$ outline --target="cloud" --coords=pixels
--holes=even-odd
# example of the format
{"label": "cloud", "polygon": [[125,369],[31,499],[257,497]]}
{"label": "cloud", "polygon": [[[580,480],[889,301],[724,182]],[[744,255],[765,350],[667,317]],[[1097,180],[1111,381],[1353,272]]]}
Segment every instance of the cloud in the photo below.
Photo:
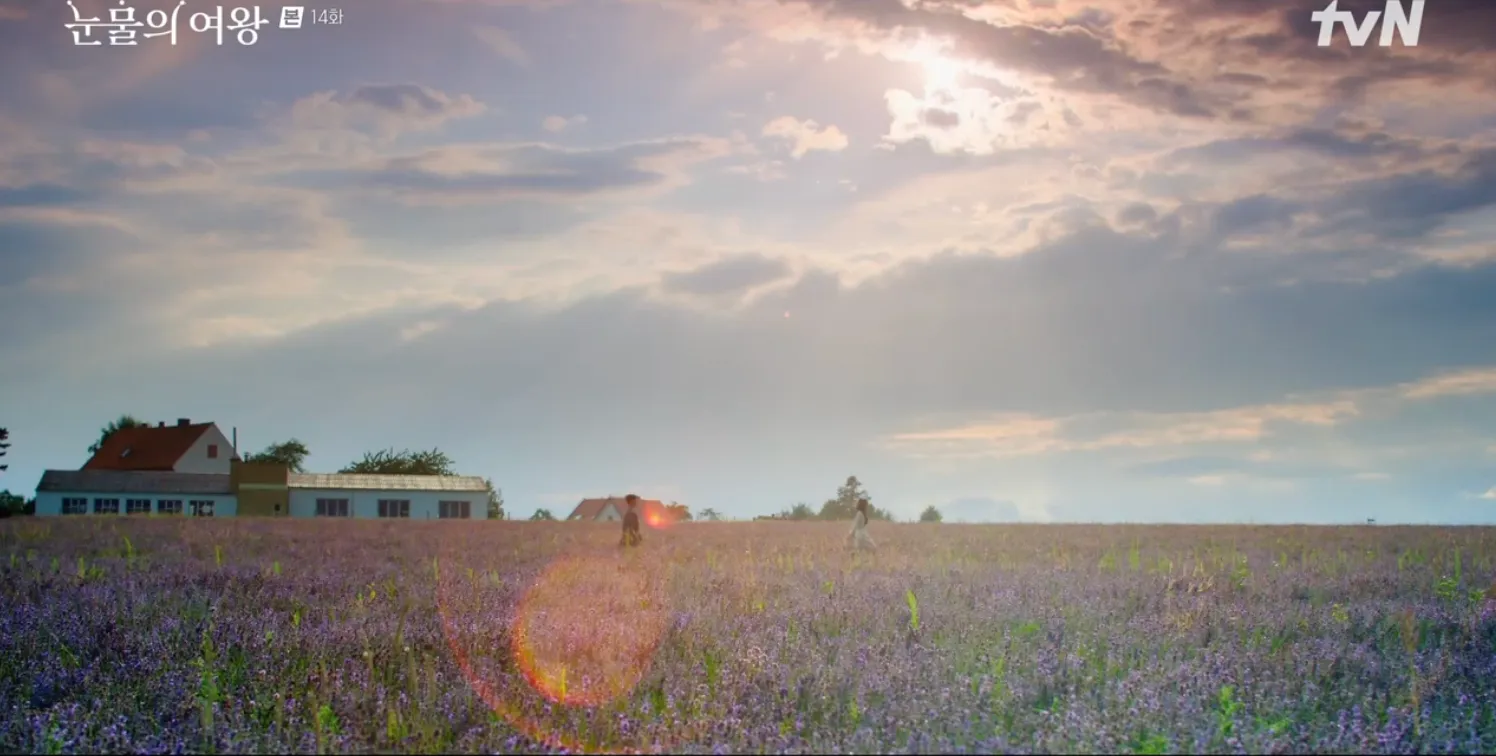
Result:
{"label": "cloud", "polygon": [[545,118],[542,122],[542,127],[547,131],[554,133],[558,133],[570,127],[585,124],[587,120],[586,116],[578,115],[570,117],[558,116],[552,115]]}
{"label": "cloud", "polygon": [[1008,414],[984,421],[935,430],[897,433],[882,440],[894,452],[917,457],[933,455],[951,458],[1001,458],[1054,453],[1210,445],[1260,441],[1269,435],[1274,427],[1285,425],[1331,426],[1358,414],[1355,405],[1350,400],[1327,403],[1274,404],[1202,412],[1098,414],[1058,418]]}
{"label": "cloud", "polygon": [[290,125],[297,129],[371,131],[390,138],[401,133],[436,129],[451,120],[475,116],[485,111],[485,106],[470,95],[464,94],[453,95],[420,84],[401,83],[397,84],[364,84],[345,93],[322,91],[299,99],[291,107],[288,115]]}
{"label": "cloud", "polygon": [[1403,395],[1411,399],[1425,399],[1450,396],[1466,396],[1496,393],[1496,368],[1477,368],[1450,372],[1406,384],[1401,389]]}
{"label": "cloud", "polygon": [[744,254],[731,257],[684,272],[668,273],[662,276],[662,285],[667,291],[704,296],[740,295],[753,288],[785,279],[792,273],[789,265],[782,260],[770,258],[759,254]]}
{"label": "cloud", "polygon": [[849,143],[847,136],[834,125],[828,125],[823,128],[813,120],[798,120],[789,116],[782,116],[765,124],[761,133],[766,136],[789,141],[792,158],[799,159],[811,151],[822,151],[837,152],[846,148]]}
{"label": "cloud", "polygon": [[282,179],[292,185],[325,190],[384,192],[412,203],[447,203],[484,202],[509,199],[577,198],[629,192],[666,190],[688,182],[686,170],[690,165],[728,155],[731,147],[723,140],[704,137],[682,137],[631,143],[596,149],[569,149],[541,143],[453,143],[413,153],[375,158],[349,168],[286,174]]}
{"label": "cloud", "polygon": [[501,27],[486,25],[474,27],[473,33],[486,45],[496,53],[507,60],[521,67],[529,67],[531,59],[527,51],[506,31]]}
{"label": "cloud", "polygon": [[[1482,367],[1441,373],[1395,386],[1350,390],[1334,393],[1318,401],[1287,402],[1196,412],[1079,414],[1060,418],[1008,413],[986,420],[930,430],[895,433],[881,439],[886,449],[915,458],[996,459],[1058,453],[1193,448],[1227,445],[1255,444],[1296,428],[1332,428],[1372,415],[1405,412],[1413,408],[1413,403],[1447,397],[1496,396],[1496,367]],[[1180,463],[1197,475],[1244,471],[1238,459],[1194,456],[1140,467],[1141,472],[1180,474]],[[1258,472],[1264,465],[1253,463]]]}
{"label": "cloud", "polygon": [[1495,485],[1479,497],[1487,500],[1496,500],[1496,487]]}

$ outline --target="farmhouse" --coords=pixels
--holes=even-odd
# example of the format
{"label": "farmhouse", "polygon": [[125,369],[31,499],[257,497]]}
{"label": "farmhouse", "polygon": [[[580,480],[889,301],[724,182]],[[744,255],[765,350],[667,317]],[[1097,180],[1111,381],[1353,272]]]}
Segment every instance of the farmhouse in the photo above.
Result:
{"label": "farmhouse", "polygon": [[124,429],[111,434],[81,470],[45,470],[37,489],[36,515],[135,514],[189,515],[202,517],[265,516],[445,519],[487,518],[487,484],[481,477],[465,476],[377,475],[291,473],[285,465],[242,462],[231,443],[213,423],[194,424],[183,418],[174,425]]}
{"label": "farmhouse", "polygon": [[[566,520],[571,521],[615,522],[622,520],[628,506],[624,496],[611,496],[604,498],[588,498],[581,501]],[[638,512],[642,521],[648,524],[657,526],[663,524],[673,517],[670,511],[660,500],[641,499],[638,503]]]}

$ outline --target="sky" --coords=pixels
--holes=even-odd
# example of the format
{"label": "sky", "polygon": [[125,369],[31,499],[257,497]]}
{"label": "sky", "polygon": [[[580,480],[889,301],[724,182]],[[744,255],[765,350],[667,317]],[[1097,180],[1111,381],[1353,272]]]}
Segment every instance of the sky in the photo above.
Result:
{"label": "sky", "polygon": [[[492,477],[513,517],[545,507],[563,516],[583,497],[632,492],[743,518],[827,499],[856,474],[878,506],[908,519],[930,505],[961,521],[1489,523],[1496,519],[1496,2],[1428,0],[1417,46],[1350,46],[1343,31],[1319,48],[1318,0],[380,0],[308,6],[309,19],[342,21],[278,29],[281,2],[260,3],[268,24],[251,46],[189,30],[189,16],[213,7],[185,0],[177,38],[78,47],[63,0],[0,0],[0,420],[13,441],[0,487],[31,493],[43,470],[80,467],[101,426],[118,415],[217,422],[249,452],[294,436],[310,447],[309,470],[332,471],[374,449],[440,447],[464,473]],[[84,19],[120,4],[75,0]],[[139,18],[173,7],[164,0],[134,4]],[[1383,3],[1340,1],[1358,14]]]}

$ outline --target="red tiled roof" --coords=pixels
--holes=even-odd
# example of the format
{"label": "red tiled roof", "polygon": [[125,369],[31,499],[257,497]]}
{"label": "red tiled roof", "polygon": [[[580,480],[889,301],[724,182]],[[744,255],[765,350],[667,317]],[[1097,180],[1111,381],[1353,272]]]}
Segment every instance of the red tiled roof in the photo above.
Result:
{"label": "red tiled roof", "polygon": [[83,470],[148,471],[171,471],[174,466],[213,423],[201,423],[182,426],[176,425],[161,427],[144,426],[122,429],[112,434],[105,440],[96,454],[83,466]]}
{"label": "red tiled roof", "polygon": [[[626,497],[616,496],[604,498],[591,498],[582,500],[566,519],[590,521],[596,519],[605,509],[608,504],[612,503],[621,518],[627,511]],[[666,509],[665,505],[657,500],[649,500],[640,498],[638,510],[641,517],[646,517],[651,513],[657,510],[663,513]]]}

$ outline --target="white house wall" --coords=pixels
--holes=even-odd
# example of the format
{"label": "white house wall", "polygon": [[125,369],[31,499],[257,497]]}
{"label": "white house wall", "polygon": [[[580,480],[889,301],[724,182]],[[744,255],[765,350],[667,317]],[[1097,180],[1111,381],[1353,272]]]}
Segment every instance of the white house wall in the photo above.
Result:
{"label": "white house wall", "polygon": [[611,503],[607,503],[594,519],[594,521],[615,522],[622,519],[617,508]]}
{"label": "white house wall", "polygon": [[368,490],[332,490],[295,488],[289,491],[289,512],[292,517],[316,517],[316,500],[320,498],[350,500],[350,517],[378,519],[378,501],[382,499],[410,500],[410,519],[439,519],[439,501],[469,501],[471,519],[487,519],[487,492],[451,491],[390,491]]}
{"label": "white house wall", "polygon": [[[205,430],[198,439],[178,461],[173,468],[174,472],[193,473],[230,474],[231,462],[234,452],[231,442],[215,424]],[[210,445],[217,445],[217,458],[209,458],[208,453]]]}
{"label": "white house wall", "polygon": [[68,515],[72,516],[94,516],[93,503],[95,498],[120,499],[120,516],[124,516],[126,499],[147,499],[151,501],[151,509],[153,513],[157,510],[159,500],[177,500],[182,502],[183,516],[190,516],[190,501],[214,501],[214,517],[232,517],[237,515],[237,499],[234,495],[182,494],[96,493],[55,492],[37,492],[35,515],[40,516],[62,516],[62,499],[67,498],[82,498],[88,501],[88,509],[85,515]]}

